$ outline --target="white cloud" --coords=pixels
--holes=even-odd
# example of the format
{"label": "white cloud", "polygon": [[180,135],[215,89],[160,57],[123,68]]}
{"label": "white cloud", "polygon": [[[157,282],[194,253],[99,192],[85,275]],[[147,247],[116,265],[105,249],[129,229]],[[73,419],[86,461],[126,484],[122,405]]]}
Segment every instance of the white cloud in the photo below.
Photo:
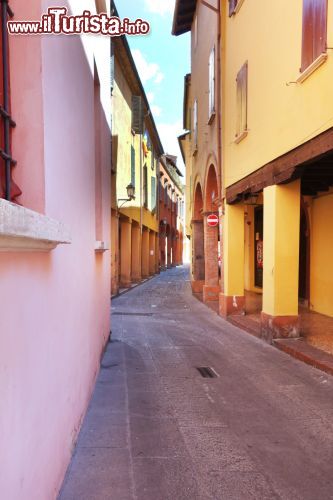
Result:
{"label": "white cloud", "polygon": [[174,123],[163,123],[157,124],[158,131],[164,148],[165,152],[172,155],[176,155],[178,157],[177,164],[181,171],[184,173],[184,166],[183,161],[180,150],[178,140],[178,136],[183,133],[183,125],[181,120]]}
{"label": "white cloud", "polygon": [[157,105],[152,105],[151,107],[151,111],[154,117],[160,117],[162,113],[162,109]]}
{"label": "white cloud", "polygon": [[149,103],[153,103],[155,99],[155,94],[153,92],[149,92],[148,91],[147,96]]}
{"label": "white cloud", "polygon": [[164,78],[164,74],[162,72],[158,72],[154,81],[155,84],[158,84],[162,82]]}
{"label": "white cloud", "polygon": [[141,79],[143,83],[145,83],[150,80],[154,78],[154,82],[158,84],[163,80],[164,76],[160,69],[159,65],[155,63],[149,63],[145,57],[139,49],[134,49],[132,52],[133,57]]}
{"label": "white cloud", "polygon": [[173,14],[175,5],[175,0],[145,0],[145,7],[148,12],[162,15],[162,16],[166,14]]}

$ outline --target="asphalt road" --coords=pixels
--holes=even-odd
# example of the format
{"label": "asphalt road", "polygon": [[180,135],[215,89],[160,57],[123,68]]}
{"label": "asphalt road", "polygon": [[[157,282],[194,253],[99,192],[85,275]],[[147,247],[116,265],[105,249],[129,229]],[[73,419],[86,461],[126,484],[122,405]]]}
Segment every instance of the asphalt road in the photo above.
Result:
{"label": "asphalt road", "polygon": [[[176,268],[168,271],[114,300],[112,304],[112,320],[113,342],[109,344],[91,403],[63,489],[60,500],[152,500],[257,499],[320,500],[333,499],[333,378],[296,360],[229,324],[192,297],[187,268]],[[213,378],[203,378],[197,367],[210,367],[218,375]]]}

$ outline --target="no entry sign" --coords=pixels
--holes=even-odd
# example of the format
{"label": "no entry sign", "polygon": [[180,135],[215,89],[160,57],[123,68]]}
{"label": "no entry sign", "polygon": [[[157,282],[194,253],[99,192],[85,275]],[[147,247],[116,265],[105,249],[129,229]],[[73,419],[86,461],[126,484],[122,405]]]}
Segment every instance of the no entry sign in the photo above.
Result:
{"label": "no entry sign", "polygon": [[214,227],[218,226],[219,220],[218,216],[214,214],[212,214],[207,217],[207,225],[210,227]]}

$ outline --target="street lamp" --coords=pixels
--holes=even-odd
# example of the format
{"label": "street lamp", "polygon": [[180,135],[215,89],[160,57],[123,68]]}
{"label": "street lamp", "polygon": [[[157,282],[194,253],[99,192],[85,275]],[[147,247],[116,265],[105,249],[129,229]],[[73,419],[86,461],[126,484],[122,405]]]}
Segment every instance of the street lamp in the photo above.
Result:
{"label": "street lamp", "polygon": [[123,201],[121,202],[125,202],[121,205],[123,205],[127,202],[131,201],[135,199],[135,188],[131,182],[126,188],[127,192],[128,199],[118,199],[118,202]]}

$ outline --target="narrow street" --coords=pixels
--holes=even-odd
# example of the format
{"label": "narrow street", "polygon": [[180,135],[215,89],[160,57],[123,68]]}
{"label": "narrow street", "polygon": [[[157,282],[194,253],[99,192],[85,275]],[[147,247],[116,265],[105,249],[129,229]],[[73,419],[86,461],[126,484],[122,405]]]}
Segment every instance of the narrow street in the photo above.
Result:
{"label": "narrow street", "polygon": [[[188,267],[178,267],[166,272],[114,300],[112,304],[112,340],[103,359],[96,387],[60,497],[61,500],[108,500],[257,499],[324,500],[333,498],[333,402],[331,397],[333,386],[332,378],[292,358],[224,321],[191,295]],[[211,367],[218,376],[214,378],[203,378],[196,367]]]}

